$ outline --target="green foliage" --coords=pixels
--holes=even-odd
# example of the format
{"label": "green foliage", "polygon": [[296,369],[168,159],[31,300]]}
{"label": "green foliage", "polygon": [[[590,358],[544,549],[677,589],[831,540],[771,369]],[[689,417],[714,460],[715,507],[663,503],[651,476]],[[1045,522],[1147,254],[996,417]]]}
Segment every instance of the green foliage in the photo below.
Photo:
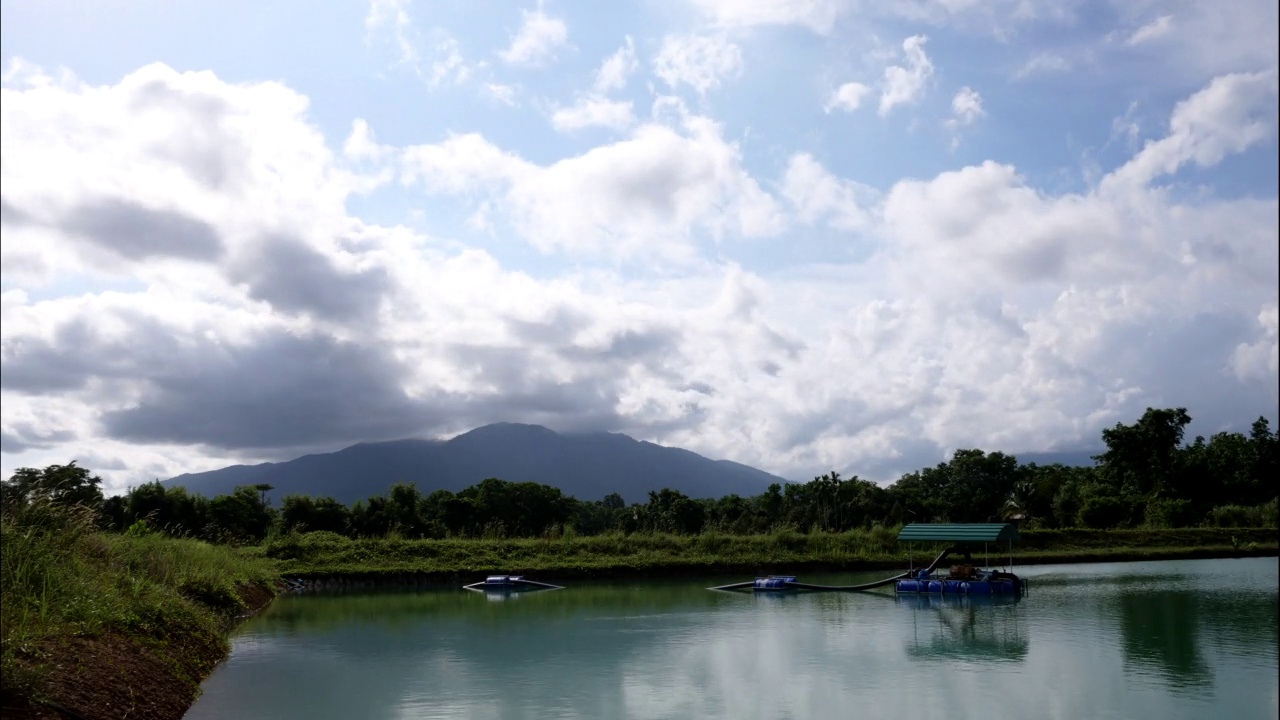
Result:
{"label": "green foliage", "polygon": [[17,469],[7,481],[0,481],[0,503],[5,509],[18,508],[34,502],[43,501],[62,506],[80,505],[96,508],[102,503],[101,478],[91,474],[88,469],[79,467],[74,460],[66,465],[52,465],[39,469],[25,467]]}
{"label": "green foliage", "polygon": [[100,531],[96,511],[81,504],[65,505],[65,498],[49,493],[33,495],[24,505],[7,507],[0,520],[0,663],[7,688],[27,696],[39,696],[41,648],[53,638],[96,635],[114,632],[173,643],[175,647],[202,646],[226,647],[222,633],[231,617],[245,607],[237,588],[252,584],[269,591],[275,572],[268,561],[241,556],[233,550],[197,540],[174,538],[151,530],[144,519],[132,524],[132,531],[122,534]]}
{"label": "green foliage", "polygon": [[1190,526],[1197,520],[1195,509],[1191,500],[1162,498],[1151,501],[1147,504],[1145,512],[1145,526],[1153,528],[1173,528]]}
{"label": "green foliage", "polygon": [[1079,511],[1078,518],[1079,525],[1086,528],[1107,529],[1116,527],[1127,521],[1130,513],[1130,506],[1119,497],[1107,495],[1092,496],[1084,501]]}
{"label": "green foliage", "polygon": [[1230,528],[1261,527],[1265,525],[1262,507],[1248,507],[1237,505],[1225,505],[1214,508],[1209,515],[1209,523],[1215,527]]}

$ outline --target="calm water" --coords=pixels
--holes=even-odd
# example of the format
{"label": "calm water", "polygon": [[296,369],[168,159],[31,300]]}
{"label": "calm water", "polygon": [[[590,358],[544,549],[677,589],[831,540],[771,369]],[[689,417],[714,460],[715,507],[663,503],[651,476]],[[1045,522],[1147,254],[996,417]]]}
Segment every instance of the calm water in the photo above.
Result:
{"label": "calm water", "polygon": [[[282,597],[238,633],[231,656],[206,683],[187,719],[362,718],[891,718],[1277,718],[1277,560],[1251,559],[1028,567],[1018,571],[1030,580],[1030,595],[1016,603],[900,599],[889,593],[752,596],[705,591],[712,580],[578,585],[565,590],[520,594],[501,601],[461,590]],[[845,582],[884,575],[801,576],[801,580]]]}

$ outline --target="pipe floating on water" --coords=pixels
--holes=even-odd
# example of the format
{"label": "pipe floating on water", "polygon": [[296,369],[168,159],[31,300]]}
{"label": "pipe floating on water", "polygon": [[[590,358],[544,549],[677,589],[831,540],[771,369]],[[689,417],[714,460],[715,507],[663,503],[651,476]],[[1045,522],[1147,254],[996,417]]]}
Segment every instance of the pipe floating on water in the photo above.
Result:
{"label": "pipe floating on water", "polygon": [[562,586],[530,580],[518,575],[494,575],[486,577],[484,581],[463,585],[464,589],[483,592],[488,591],[550,590],[559,589],[564,589]]}
{"label": "pipe floating on water", "polygon": [[[795,575],[772,575],[748,581],[707,588],[716,591],[730,591],[750,588],[754,592],[777,592],[793,590],[802,590],[826,592],[858,592],[867,591],[886,586],[911,577],[911,573],[905,572],[884,579],[862,584],[835,586],[806,583],[799,582]],[[922,570],[926,575],[933,572],[951,553],[956,552],[956,548],[948,547],[939,554],[932,563]]]}

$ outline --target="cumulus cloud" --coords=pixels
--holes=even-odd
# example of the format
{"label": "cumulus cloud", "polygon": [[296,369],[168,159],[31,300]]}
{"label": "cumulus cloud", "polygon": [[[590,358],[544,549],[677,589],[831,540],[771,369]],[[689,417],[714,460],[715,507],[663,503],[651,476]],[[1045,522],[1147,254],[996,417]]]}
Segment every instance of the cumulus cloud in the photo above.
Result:
{"label": "cumulus cloud", "polygon": [[1276,128],[1277,73],[1274,69],[1266,72],[1227,75],[1216,78],[1207,86],[1176,106],[1169,121],[1169,133],[1164,138],[1146,143],[1141,152],[1108,179],[1110,183],[1144,184],[1164,174],[1172,174],[1189,161],[1203,167],[1216,164],[1229,154],[1237,153],[1274,135]]}
{"label": "cumulus cloud", "polygon": [[567,43],[568,32],[567,27],[563,20],[549,16],[539,7],[531,11],[522,11],[523,19],[521,26],[507,49],[499,53],[499,57],[508,64],[519,65],[540,65],[553,58],[556,51]]}
{"label": "cumulus cloud", "polygon": [[902,45],[905,57],[905,66],[890,66],[885,68],[879,107],[879,114],[884,117],[895,107],[916,102],[925,92],[928,80],[933,76],[934,66],[923,49],[928,37],[921,35],[906,38]]}
{"label": "cumulus cloud", "polygon": [[653,62],[653,73],[673,88],[685,83],[702,95],[719,85],[723,79],[733,77],[741,72],[743,63],[740,48],[724,35],[712,35],[682,36],[670,35],[664,38],[663,44]]}
{"label": "cumulus cloud", "polygon": [[[833,468],[880,480],[939,461],[949,449],[975,446],[1009,451],[1071,449],[1096,442],[1099,428],[1135,419],[1147,405],[1184,405],[1213,428],[1247,421],[1276,407],[1276,198],[1183,197],[1152,182],[1188,163],[1208,165],[1257,148],[1274,126],[1274,76],[1237,73],[1209,83],[1172,110],[1167,131],[1101,182],[1076,192],[1047,191],[1012,163],[986,162],[871,189],[823,164],[816,153],[789,153],[776,178],[762,181],[749,171],[747,152],[709,118],[684,112],[633,126],[625,136],[558,156],[525,156],[475,132],[412,145],[385,145],[363,121],[334,149],[309,119],[306,98],[279,83],[240,84],[154,64],[102,87],[32,73],[8,79],[0,101],[6,148],[0,175],[5,291],[0,297],[0,432],[5,469],[92,457],[114,486],[242,461],[280,459],[361,441],[446,435],[497,420],[540,422],[561,429],[609,429],[754,464],[799,480]],[[483,213],[511,237],[572,258],[575,269],[548,278],[513,270],[487,252],[402,227],[374,225],[349,214],[349,200],[390,171],[431,211],[442,206]],[[803,233],[822,225],[843,246],[823,262],[755,272],[732,262],[734,243],[752,239],[804,253]],[[638,272],[617,272],[617,258],[641,259]]]}
{"label": "cumulus cloud", "polygon": [[617,130],[625,129],[633,122],[632,103],[628,101],[612,101],[599,96],[589,95],[579,99],[573,106],[558,109],[553,112],[551,119],[554,128],[561,131],[571,131],[594,126],[606,127]]}
{"label": "cumulus cloud", "polygon": [[720,126],[703,117],[689,116],[678,129],[657,123],[642,124],[626,139],[541,167],[502,150],[477,134],[455,136],[442,143],[406,148],[403,162],[405,177],[435,192],[459,193],[490,192],[502,198],[515,230],[546,253],[558,250],[625,257],[652,254],[670,257],[687,256],[696,231],[718,237],[763,237],[778,233],[784,223],[776,203],[742,167],[739,148],[723,138]]}
{"label": "cumulus cloud", "polygon": [[635,72],[639,66],[632,38],[628,35],[625,39],[625,44],[603,62],[597,72],[593,87],[594,91],[601,94],[623,89],[626,85],[629,76]]}
{"label": "cumulus cloud", "polygon": [[824,105],[824,111],[829,113],[834,109],[840,109],[851,112],[859,108],[863,99],[871,92],[871,88],[863,84],[855,82],[849,82],[843,84],[833,91]]}
{"label": "cumulus cloud", "polygon": [[833,227],[843,230],[857,230],[866,228],[870,221],[868,209],[874,205],[876,194],[872,189],[835,176],[825,168],[810,154],[800,152],[789,160],[782,183],[782,194],[792,205],[799,219],[806,223],[813,223],[824,219]]}

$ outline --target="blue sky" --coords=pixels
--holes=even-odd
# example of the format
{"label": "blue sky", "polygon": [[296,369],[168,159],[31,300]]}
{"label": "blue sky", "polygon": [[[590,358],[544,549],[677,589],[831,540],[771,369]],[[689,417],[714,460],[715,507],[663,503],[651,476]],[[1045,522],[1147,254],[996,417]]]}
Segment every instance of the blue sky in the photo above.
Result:
{"label": "blue sky", "polygon": [[531,421],[564,430],[606,429],[753,464],[798,480],[832,469],[885,481],[967,446],[1014,452],[1095,448],[1102,427],[1136,419],[1147,406],[1187,406],[1200,433],[1246,428],[1260,414],[1275,420],[1277,401],[1277,7],[1264,2],[914,2],[669,0],[623,4],[374,1],[370,3],[116,3],[5,2],[0,25],[4,70],[3,469],[81,457],[115,484],[404,436],[447,436],[490,421]]}

